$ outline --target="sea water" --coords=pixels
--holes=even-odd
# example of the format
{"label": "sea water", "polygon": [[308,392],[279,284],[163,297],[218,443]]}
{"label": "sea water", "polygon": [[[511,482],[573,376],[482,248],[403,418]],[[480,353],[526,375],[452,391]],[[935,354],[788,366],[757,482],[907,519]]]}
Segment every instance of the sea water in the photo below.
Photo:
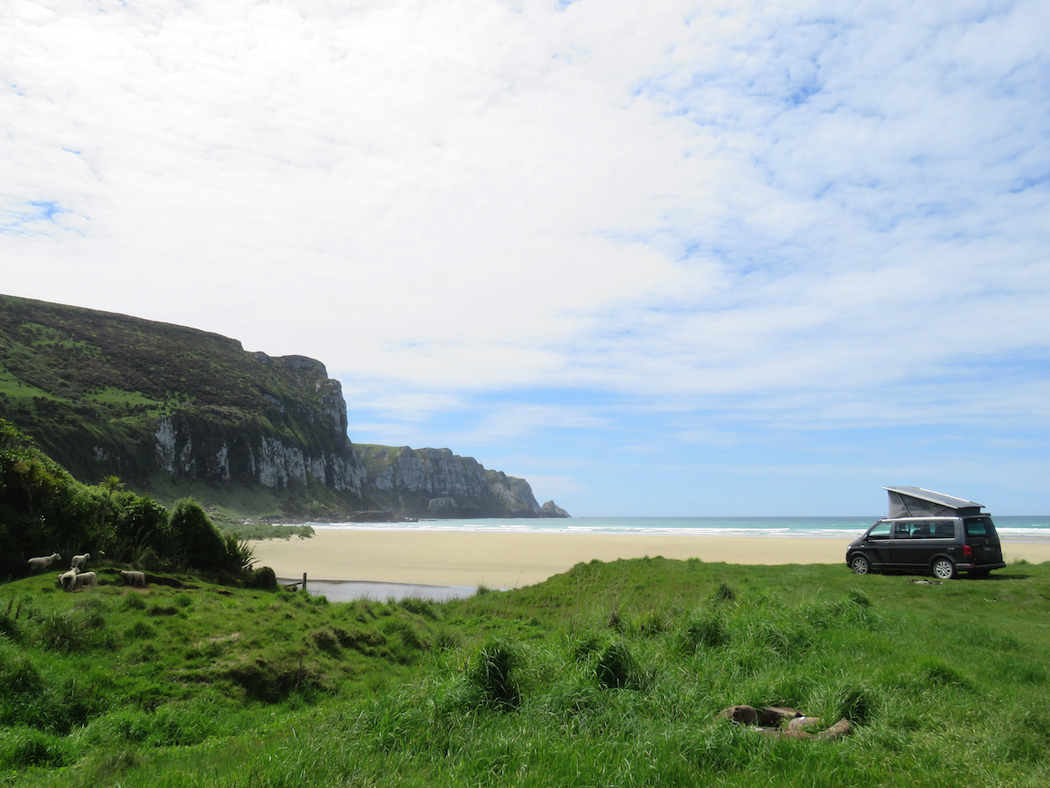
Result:
{"label": "sea water", "polygon": [[[316,529],[427,531],[477,533],[491,532],[514,533],[658,535],[689,536],[740,536],[782,538],[831,538],[849,541],[858,537],[880,517],[878,516],[805,517],[591,517],[565,518],[492,518],[432,520],[398,523],[338,523],[310,524]],[[1050,541],[1050,516],[992,516],[1003,542]]]}

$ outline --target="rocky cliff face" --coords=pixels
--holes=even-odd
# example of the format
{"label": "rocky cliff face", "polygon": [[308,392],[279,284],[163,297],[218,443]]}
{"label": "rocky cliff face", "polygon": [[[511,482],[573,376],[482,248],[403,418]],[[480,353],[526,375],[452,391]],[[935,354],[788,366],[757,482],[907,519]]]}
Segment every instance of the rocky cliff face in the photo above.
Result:
{"label": "rocky cliff face", "polygon": [[357,449],[367,470],[365,497],[401,516],[446,518],[451,517],[538,517],[541,509],[527,481],[485,468],[473,458],[456,456],[448,449],[413,449],[406,447],[397,448],[371,445],[358,445]]}
{"label": "rocky cliff face", "polygon": [[132,489],[161,495],[194,496],[250,514],[254,505],[277,517],[351,519],[352,513],[381,508],[408,517],[536,517],[542,512],[527,482],[483,467],[472,458],[457,456],[447,449],[364,447],[359,456],[347,435],[347,409],[339,382],[329,378],[323,363],[300,355],[276,357],[245,351],[239,341],[213,333],[121,315],[0,295],[0,378],[7,381],[0,394],[0,415],[34,437],[40,447],[82,481],[93,484],[109,474],[121,477]]}
{"label": "rocky cliff face", "polygon": [[263,366],[284,365],[293,370],[299,384],[315,395],[315,403],[269,395],[266,413],[231,419],[220,410],[211,409],[177,412],[158,421],[153,434],[156,463],[170,477],[184,477],[212,482],[236,482],[256,484],[279,491],[305,487],[316,482],[338,492],[360,497],[366,474],[346,434],[346,407],[339,382],[328,378],[323,363],[299,356],[273,358],[256,352],[252,357]]}

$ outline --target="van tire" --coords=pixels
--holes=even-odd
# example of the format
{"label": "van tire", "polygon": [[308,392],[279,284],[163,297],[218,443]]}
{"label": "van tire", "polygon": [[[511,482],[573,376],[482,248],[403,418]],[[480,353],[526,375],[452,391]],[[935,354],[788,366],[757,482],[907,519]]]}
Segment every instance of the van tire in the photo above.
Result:
{"label": "van tire", "polygon": [[868,574],[871,570],[870,562],[864,555],[855,555],[850,562],[850,567],[855,574],[864,575]]}
{"label": "van tire", "polygon": [[941,557],[935,560],[932,565],[933,574],[939,579],[943,580],[954,579],[957,573],[954,563],[950,559]]}

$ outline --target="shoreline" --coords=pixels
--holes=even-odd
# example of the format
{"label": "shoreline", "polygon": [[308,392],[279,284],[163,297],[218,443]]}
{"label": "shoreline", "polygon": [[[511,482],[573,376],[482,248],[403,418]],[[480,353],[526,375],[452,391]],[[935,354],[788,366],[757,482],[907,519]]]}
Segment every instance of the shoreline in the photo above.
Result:
{"label": "shoreline", "polygon": [[[313,537],[251,541],[257,566],[270,566],[281,579],[301,579],[304,572],[313,580],[335,582],[384,583],[469,588],[510,589],[538,583],[579,563],[658,556],[680,560],[696,558],[705,562],[755,565],[832,563],[845,565],[845,552],[849,539],[812,537],[690,536],[630,534],[570,534],[416,531],[317,529]],[[1008,564],[1020,558],[1034,564],[1050,560],[1050,542],[1018,542],[1003,540],[1004,559]]]}

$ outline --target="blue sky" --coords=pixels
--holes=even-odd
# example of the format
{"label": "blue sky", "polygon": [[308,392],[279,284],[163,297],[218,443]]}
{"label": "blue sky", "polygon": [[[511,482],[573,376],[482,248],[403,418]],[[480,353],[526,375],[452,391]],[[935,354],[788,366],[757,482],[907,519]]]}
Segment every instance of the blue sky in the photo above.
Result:
{"label": "blue sky", "polygon": [[491,2],[249,2],[13,2],[0,9],[0,255],[4,292],[188,325],[236,337],[250,350],[318,357],[344,385],[354,442],[443,447],[530,481],[540,501],[552,498],[576,515],[876,515],[885,509],[884,485],[914,484],[977,500],[1002,514],[1050,514],[1050,57],[1050,7],[1041,2]]}

